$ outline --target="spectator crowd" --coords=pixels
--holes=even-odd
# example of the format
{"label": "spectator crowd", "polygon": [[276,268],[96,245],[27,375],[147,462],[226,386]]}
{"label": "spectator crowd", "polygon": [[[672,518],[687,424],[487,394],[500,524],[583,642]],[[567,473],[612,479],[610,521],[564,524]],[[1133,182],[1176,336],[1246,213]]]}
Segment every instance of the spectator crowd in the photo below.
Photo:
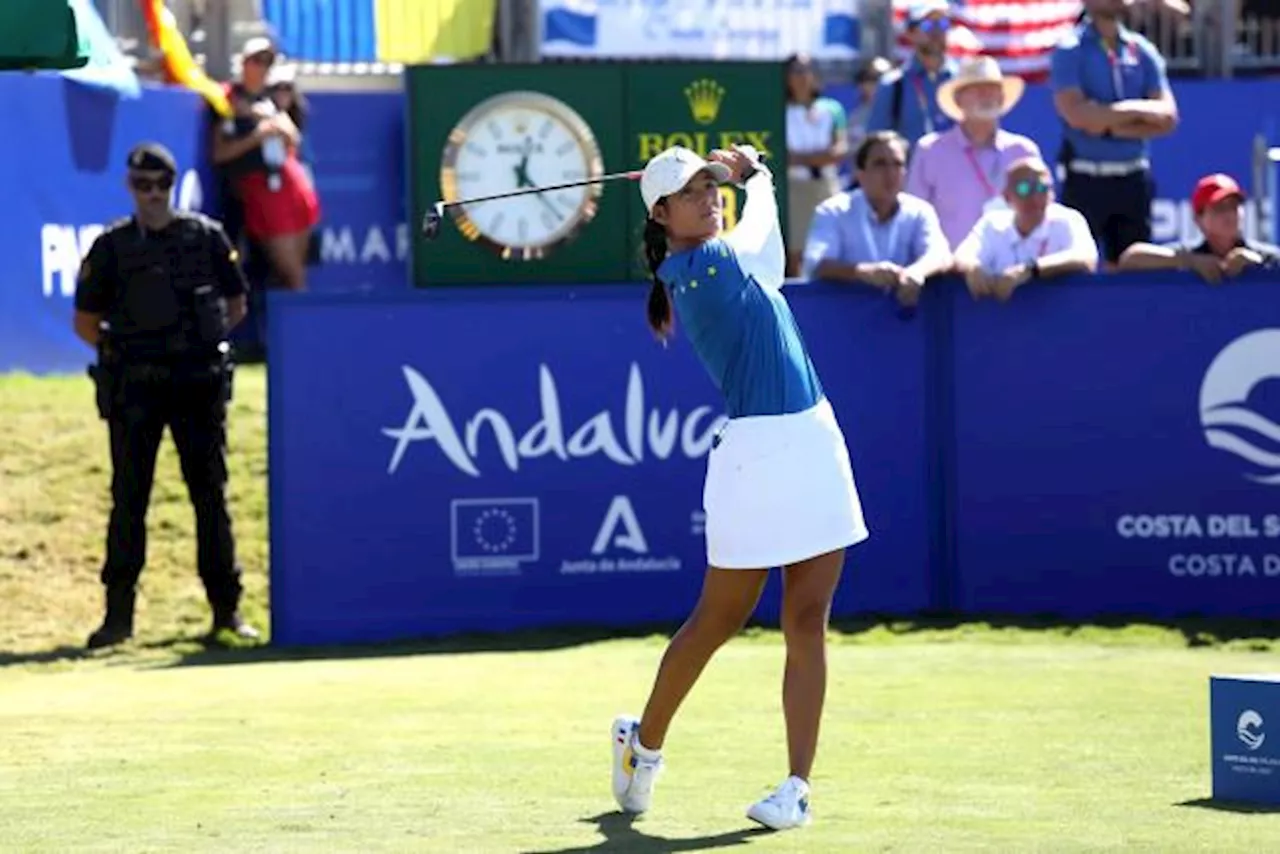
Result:
{"label": "spectator crowd", "polygon": [[[1155,196],[1149,140],[1177,133],[1178,108],[1160,51],[1145,37],[1124,24],[1127,0],[1084,0],[1081,18],[1052,50],[1049,77],[1056,110],[1064,126],[1061,148],[1046,155],[1032,139],[1002,129],[1001,120],[1015,109],[1025,90],[1022,78],[1005,75],[992,57],[949,57],[947,35],[952,23],[947,0],[922,0],[911,5],[904,22],[912,54],[898,69],[882,57],[867,62],[856,79],[861,105],[850,117],[834,99],[822,97],[815,70],[805,56],[792,57],[787,76],[789,275],[870,285],[891,294],[904,306],[913,306],[929,276],[950,270],[963,276],[973,297],[1006,300],[1026,282],[1077,272],[1176,269],[1193,271],[1213,284],[1253,266],[1280,265],[1280,249],[1244,238],[1241,209],[1246,194],[1232,177],[1219,173],[1205,174],[1191,193],[1191,206],[1203,240],[1175,246],[1153,246],[1151,205]],[[839,165],[850,158],[853,178],[848,188],[839,187]]]}

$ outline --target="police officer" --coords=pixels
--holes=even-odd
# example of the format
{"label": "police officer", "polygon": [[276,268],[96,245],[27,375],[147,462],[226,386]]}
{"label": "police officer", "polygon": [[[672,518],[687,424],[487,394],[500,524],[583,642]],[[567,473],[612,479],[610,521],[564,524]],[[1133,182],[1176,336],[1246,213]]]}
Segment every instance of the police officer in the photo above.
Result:
{"label": "police officer", "polygon": [[136,584],[145,562],[146,518],[159,444],[167,425],[173,438],[196,517],[198,571],[214,614],[212,634],[227,630],[247,639],[259,636],[238,612],[242,589],[226,502],[225,426],[232,371],[226,334],[245,314],[247,283],[220,225],[199,214],[175,211],[169,201],[177,170],[173,155],[160,144],[137,145],[127,157],[127,182],[135,203],[135,215],[110,225],[93,244],[80,270],[75,301],[75,332],[98,351],[98,363],[89,370],[95,380],[99,413],[108,422],[112,463],[112,508],[101,580],[106,589],[106,614],[102,624],[88,639],[89,649],[116,644],[132,636]]}

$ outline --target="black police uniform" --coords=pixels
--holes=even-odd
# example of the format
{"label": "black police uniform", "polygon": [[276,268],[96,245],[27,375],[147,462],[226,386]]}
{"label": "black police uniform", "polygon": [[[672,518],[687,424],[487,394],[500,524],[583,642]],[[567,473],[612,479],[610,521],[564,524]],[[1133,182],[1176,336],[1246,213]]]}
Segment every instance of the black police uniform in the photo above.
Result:
{"label": "black police uniform", "polygon": [[159,444],[167,425],[173,438],[196,518],[198,571],[214,614],[214,631],[227,628],[250,637],[257,633],[243,624],[237,612],[242,589],[226,499],[226,408],[231,396],[231,364],[227,346],[226,300],[247,293],[247,283],[220,225],[201,214],[175,212],[173,220],[160,231],[149,231],[134,216],[114,223],[93,243],[82,268],[75,300],[76,310],[103,315],[106,326],[94,370],[100,414],[108,421],[113,472],[111,513],[101,582],[106,586],[107,614],[102,627],[89,638],[89,647],[109,645],[131,636],[136,583],[145,563],[146,518]]}

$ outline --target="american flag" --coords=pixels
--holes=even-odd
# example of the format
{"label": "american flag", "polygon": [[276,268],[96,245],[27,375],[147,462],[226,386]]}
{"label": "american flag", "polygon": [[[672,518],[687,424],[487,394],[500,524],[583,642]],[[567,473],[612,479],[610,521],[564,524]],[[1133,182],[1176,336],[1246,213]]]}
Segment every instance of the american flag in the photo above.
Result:
{"label": "american flag", "polygon": [[[952,27],[948,34],[949,54],[957,58],[987,53],[997,59],[1004,73],[1020,75],[1032,81],[1044,79],[1048,73],[1051,52],[1061,38],[1073,28],[1082,10],[1081,0],[951,0]],[[912,53],[905,32],[906,13],[911,0],[893,0],[894,23],[898,38],[898,57],[904,58]]]}

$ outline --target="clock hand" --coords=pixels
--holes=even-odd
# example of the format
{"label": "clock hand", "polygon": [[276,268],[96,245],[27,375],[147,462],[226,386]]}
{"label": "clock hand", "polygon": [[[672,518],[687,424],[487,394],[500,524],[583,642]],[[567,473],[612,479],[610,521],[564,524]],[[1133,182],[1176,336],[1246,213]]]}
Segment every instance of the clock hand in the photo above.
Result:
{"label": "clock hand", "polygon": [[545,197],[542,193],[538,193],[537,198],[548,208],[558,221],[563,221],[563,216],[559,210],[554,206],[550,200]]}
{"label": "clock hand", "polygon": [[[564,218],[562,214],[542,192],[537,192],[536,196],[541,203],[548,208],[558,221],[563,221]],[[526,168],[523,177],[527,184],[522,185],[534,190],[539,190],[538,185],[530,179]]]}

